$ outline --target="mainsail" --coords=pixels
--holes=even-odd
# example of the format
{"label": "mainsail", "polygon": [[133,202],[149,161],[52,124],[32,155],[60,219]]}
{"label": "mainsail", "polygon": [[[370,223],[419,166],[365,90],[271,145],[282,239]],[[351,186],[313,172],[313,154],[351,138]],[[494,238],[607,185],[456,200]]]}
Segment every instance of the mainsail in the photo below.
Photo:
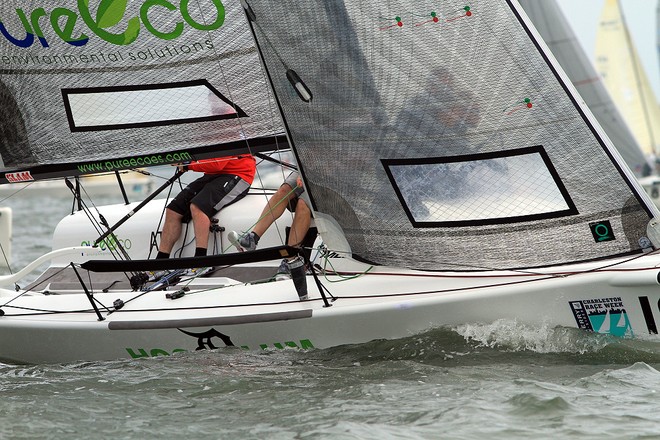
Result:
{"label": "mainsail", "polygon": [[660,152],[660,108],[645,72],[636,49],[633,43],[618,0],[606,0],[601,14],[597,37],[596,52],[596,65],[608,90],[645,154],[657,156]]}
{"label": "mainsail", "polygon": [[272,99],[243,11],[238,3],[207,0],[174,4],[166,1],[62,0],[48,2],[23,0],[0,2],[0,166],[0,182],[23,180],[52,176],[99,172],[176,162],[215,155],[229,155],[248,151],[247,140],[252,148],[275,148],[276,143],[284,141],[283,130]]}
{"label": "mainsail", "polygon": [[613,147],[602,139],[594,118],[580,101],[515,1],[506,0],[444,1],[411,1],[243,0],[249,17],[315,208],[334,217],[342,227],[355,257],[379,264],[438,270],[532,267],[567,263],[642,252],[647,224],[656,212]]}
{"label": "mainsail", "polygon": [[596,70],[582,48],[574,33],[555,0],[519,0],[521,5],[548,46],[592,112],[628,165],[639,178],[649,175],[651,171],[649,160],[644,154],[616,107]]}

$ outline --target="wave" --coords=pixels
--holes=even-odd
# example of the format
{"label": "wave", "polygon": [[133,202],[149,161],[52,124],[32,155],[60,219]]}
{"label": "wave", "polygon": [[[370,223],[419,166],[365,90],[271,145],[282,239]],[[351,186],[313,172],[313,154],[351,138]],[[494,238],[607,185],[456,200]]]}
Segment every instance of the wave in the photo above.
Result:
{"label": "wave", "polygon": [[621,338],[572,328],[540,326],[533,326],[513,320],[499,320],[489,324],[467,324],[454,327],[437,328],[420,334],[394,340],[378,340],[363,344],[349,345],[322,350],[314,355],[329,359],[350,358],[358,362],[372,362],[384,360],[411,360],[449,366],[453,365],[505,363],[517,362],[568,363],[594,365],[646,363],[651,365],[660,363],[660,343],[647,340]]}

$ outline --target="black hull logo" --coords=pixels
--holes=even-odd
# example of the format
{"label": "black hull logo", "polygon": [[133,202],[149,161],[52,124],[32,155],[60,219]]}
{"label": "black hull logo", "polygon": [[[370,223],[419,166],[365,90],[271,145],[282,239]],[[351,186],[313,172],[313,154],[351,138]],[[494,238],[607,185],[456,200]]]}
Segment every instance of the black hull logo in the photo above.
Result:
{"label": "black hull logo", "polygon": [[212,342],[212,338],[216,337],[221,339],[225,346],[229,347],[234,345],[229,336],[221,333],[212,327],[211,329],[205,332],[201,333],[197,333],[189,332],[181,329],[177,329],[187,335],[197,338],[198,348],[197,346],[196,351],[210,349],[214,349],[218,348]]}

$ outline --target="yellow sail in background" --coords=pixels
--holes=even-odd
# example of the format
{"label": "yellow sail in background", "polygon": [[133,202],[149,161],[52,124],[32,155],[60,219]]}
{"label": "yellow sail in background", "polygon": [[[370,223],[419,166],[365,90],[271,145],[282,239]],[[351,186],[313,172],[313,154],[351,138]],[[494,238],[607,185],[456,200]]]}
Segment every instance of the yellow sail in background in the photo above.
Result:
{"label": "yellow sail in background", "polygon": [[596,66],[607,89],[644,153],[650,156],[660,157],[660,108],[632,41],[618,0],[606,0],[600,19],[596,42]]}

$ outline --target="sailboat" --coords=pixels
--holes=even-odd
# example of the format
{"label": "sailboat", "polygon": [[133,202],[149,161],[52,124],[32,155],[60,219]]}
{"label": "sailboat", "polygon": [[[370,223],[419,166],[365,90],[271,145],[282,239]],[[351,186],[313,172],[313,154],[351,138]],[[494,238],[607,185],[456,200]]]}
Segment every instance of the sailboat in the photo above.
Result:
{"label": "sailboat", "polygon": [[[229,347],[248,349],[310,349],[404,337],[436,328],[513,318],[523,323],[595,330],[603,308],[627,315],[626,337],[658,339],[660,214],[515,0],[457,2],[353,0],[349,2],[236,0],[173,3],[58,0],[57,7],[31,9],[31,2],[9,1],[0,4],[4,107],[13,109],[3,124],[0,152],[5,164],[4,179],[39,179],[244,154],[266,157],[271,152],[290,147],[311,201],[317,235],[302,249],[283,246],[287,219],[271,228],[253,252],[240,252],[228,244],[228,231],[251,229],[269,194],[258,189],[217,214],[209,245],[214,255],[194,257],[186,227],[172,259],[153,260],[165,200],[147,198],[142,203],[83,209],[63,219],[54,233],[53,250],[14,274],[0,277],[0,361],[42,363],[164,356],[184,351]],[[272,276],[282,258],[300,254],[308,261],[308,274],[293,280],[275,280]],[[146,281],[145,271],[214,267],[211,276]],[[47,261],[50,267],[28,286],[20,279]],[[306,286],[309,299],[301,300],[300,286]]]}
{"label": "sailboat", "polygon": [[558,6],[554,0],[540,1],[520,0],[521,4],[548,46],[598,121],[656,205],[660,205],[660,179],[657,174],[654,149],[647,145],[643,150],[612,100],[600,74],[596,72]]}
{"label": "sailboat", "polygon": [[660,108],[636,49],[632,41],[619,0],[606,0],[601,13],[597,35],[596,54],[596,65],[606,87],[645,154],[656,158],[660,150]]}
{"label": "sailboat", "polygon": [[638,178],[648,177],[653,171],[648,159],[649,153],[645,154],[628,127],[609,94],[600,76],[596,71],[559,6],[555,0],[536,1],[532,0],[520,0],[521,5],[548,46],[599,123],[631,169]]}

